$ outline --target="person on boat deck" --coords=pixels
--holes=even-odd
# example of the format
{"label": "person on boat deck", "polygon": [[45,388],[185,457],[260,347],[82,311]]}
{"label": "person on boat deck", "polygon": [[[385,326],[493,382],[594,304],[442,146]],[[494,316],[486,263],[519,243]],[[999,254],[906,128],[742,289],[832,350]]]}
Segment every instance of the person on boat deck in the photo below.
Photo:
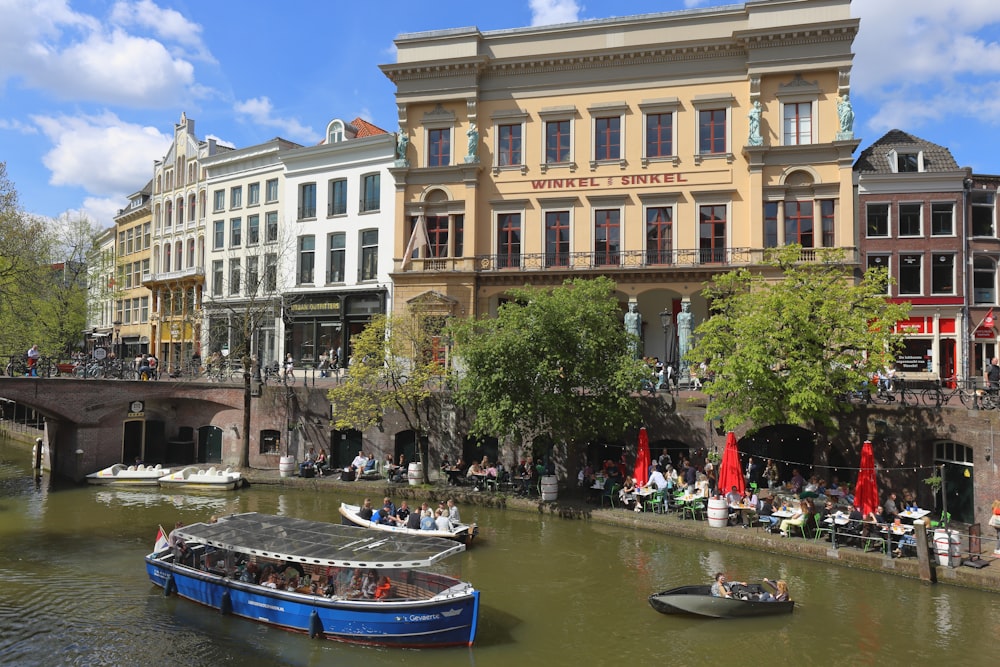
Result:
{"label": "person on boat deck", "polygon": [[434,521],[437,530],[444,531],[450,531],[451,527],[451,524],[446,511],[440,508],[436,511],[436,515]]}
{"label": "person on boat deck", "polygon": [[364,578],[362,572],[358,571],[355,571],[352,577],[347,596],[349,598],[359,598],[363,596],[364,582]]}
{"label": "person on boat deck", "polygon": [[772,581],[765,577],[762,582],[774,588],[776,593],[772,594],[766,591],[761,594],[760,600],[768,602],[782,602],[790,600],[787,582],[783,580]]}
{"label": "person on boat deck", "polygon": [[375,591],[374,598],[378,600],[386,599],[390,593],[391,587],[391,582],[389,578],[383,575],[379,580],[378,584]]}
{"label": "person on boat deck", "polygon": [[405,525],[411,513],[407,501],[403,500],[400,505],[395,511],[394,515]]}
{"label": "person on boat deck", "polygon": [[364,598],[369,599],[374,599],[375,597],[378,586],[378,578],[374,571],[370,571],[365,574],[361,590]]}
{"label": "person on boat deck", "polygon": [[277,574],[273,573],[268,577],[268,579],[261,584],[262,586],[274,589],[277,589],[280,581],[281,581]]}
{"label": "person on boat deck", "polygon": [[172,549],[175,562],[180,562],[188,557],[190,551],[184,539],[177,534],[178,529],[183,527],[183,522],[177,521],[175,527],[168,536],[168,546]]}
{"label": "person on boat deck", "polygon": [[454,499],[450,498],[447,501],[447,509],[449,521],[453,525],[461,524],[461,520],[459,510],[455,503]]}
{"label": "person on boat deck", "polygon": [[369,498],[365,498],[362,506],[359,510],[358,514],[362,519],[367,520],[372,520],[373,512],[371,501]]}
{"label": "person on boat deck", "polygon": [[425,502],[421,513],[420,528],[422,530],[435,530],[437,526],[435,521],[434,514],[429,508]]}
{"label": "person on boat deck", "polygon": [[388,506],[390,509],[393,516],[397,515],[396,514],[396,507],[389,497],[383,497],[383,506]]}
{"label": "person on boat deck", "polygon": [[374,511],[371,518],[371,522],[386,525],[401,525],[403,522],[397,517],[395,515],[391,507],[391,503],[387,503],[379,510]]}
{"label": "person on boat deck", "polygon": [[[406,519],[406,527],[410,529],[417,530],[421,529],[421,523],[422,515],[421,511],[418,509],[409,513]],[[405,507],[405,502],[403,504]]]}

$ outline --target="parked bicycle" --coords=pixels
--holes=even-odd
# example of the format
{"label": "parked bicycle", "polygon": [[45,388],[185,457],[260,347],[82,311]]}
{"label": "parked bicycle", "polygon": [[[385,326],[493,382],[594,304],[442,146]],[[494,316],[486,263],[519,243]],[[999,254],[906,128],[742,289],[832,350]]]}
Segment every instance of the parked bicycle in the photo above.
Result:
{"label": "parked bicycle", "polygon": [[960,386],[957,377],[953,376],[949,378],[941,380],[938,386],[932,387],[924,390],[921,394],[921,400],[926,405],[936,407],[947,405],[952,398],[957,397],[966,408],[972,408],[976,401],[975,389],[967,389]]}

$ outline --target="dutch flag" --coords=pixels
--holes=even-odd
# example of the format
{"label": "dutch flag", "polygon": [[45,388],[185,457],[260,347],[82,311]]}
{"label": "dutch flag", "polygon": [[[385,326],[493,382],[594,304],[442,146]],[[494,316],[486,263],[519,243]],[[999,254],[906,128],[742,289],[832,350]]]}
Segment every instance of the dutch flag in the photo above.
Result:
{"label": "dutch flag", "polygon": [[168,538],[162,526],[158,526],[158,530],[154,546],[153,553],[158,553],[168,548]]}

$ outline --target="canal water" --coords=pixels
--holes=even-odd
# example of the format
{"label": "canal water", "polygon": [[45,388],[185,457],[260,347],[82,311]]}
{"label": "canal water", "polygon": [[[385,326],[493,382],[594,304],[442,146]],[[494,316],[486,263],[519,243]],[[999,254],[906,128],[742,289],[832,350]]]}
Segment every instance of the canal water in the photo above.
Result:
{"label": "canal water", "polygon": [[[451,666],[646,664],[697,665],[744,664],[802,665],[983,664],[992,659],[1000,629],[1000,600],[996,595],[938,585],[592,523],[520,512],[463,507],[463,519],[478,522],[481,534],[474,548],[454,559],[450,569],[483,591],[477,644],[471,649],[389,650],[321,641],[226,616],[186,601],[165,597],[146,578],[143,557],[151,549],[158,524],[168,529],[177,519],[189,524],[228,512],[256,511],[337,522],[339,501],[361,499],[332,493],[259,487],[223,495],[81,487],[52,489],[32,481],[27,450],[0,444],[0,665],[148,665],[152,666],[381,665]],[[664,616],[653,611],[646,600],[649,593],[688,583],[708,582],[721,569],[733,579],[785,578],[798,605],[791,616],[728,621]]]}

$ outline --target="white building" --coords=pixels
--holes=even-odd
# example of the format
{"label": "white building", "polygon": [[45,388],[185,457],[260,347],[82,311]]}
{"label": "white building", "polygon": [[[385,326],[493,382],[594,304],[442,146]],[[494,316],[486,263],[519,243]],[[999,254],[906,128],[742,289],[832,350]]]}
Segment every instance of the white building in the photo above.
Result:
{"label": "white building", "polygon": [[297,364],[313,365],[322,353],[340,350],[344,361],[350,353],[350,336],[360,332],[374,315],[391,311],[391,272],[393,267],[395,182],[389,171],[395,160],[395,136],[359,118],[349,123],[337,118],[328,123],[325,140],[319,145],[281,152],[280,158],[285,168],[284,218],[293,241],[292,268],[284,287],[285,353],[291,353]]}
{"label": "white building", "polygon": [[279,341],[281,314],[281,278],[294,258],[294,245],[284,207],[284,174],[280,155],[302,146],[278,137],[262,144],[220,153],[201,161],[206,177],[208,204],[206,235],[206,282],[203,299],[205,326],[202,332],[202,348],[209,353],[220,352],[226,355],[241,352],[245,341],[250,343],[249,351],[268,364],[282,356]]}

